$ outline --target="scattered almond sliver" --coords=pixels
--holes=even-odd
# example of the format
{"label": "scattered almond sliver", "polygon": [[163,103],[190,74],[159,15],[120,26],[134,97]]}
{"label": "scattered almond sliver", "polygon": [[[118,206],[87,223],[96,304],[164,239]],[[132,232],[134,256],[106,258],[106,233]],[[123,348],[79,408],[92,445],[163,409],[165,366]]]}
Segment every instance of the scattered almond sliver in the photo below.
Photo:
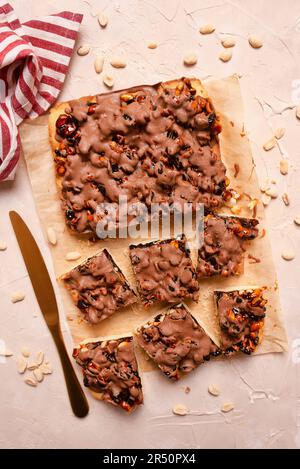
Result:
{"label": "scattered almond sliver", "polygon": [[287,175],[289,170],[289,164],[287,160],[286,159],[282,159],[280,162],[280,173],[283,175]]}
{"label": "scattered almond sliver", "polygon": [[220,391],[219,387],[213,384],[211,384],[208,386],[208,390],[209,394],[210,394],[214,396],[218,396],[220,395]]}
{"label": "scattered almond sliver", "polygon": [[80,46],[77,50],[77,54],[80,56],[84,56],[88,54],[89,54],[90,50],[90,46],[88,45],[84,45]]}
{"label": "scattered almond sliver", "polygon": [[104,57],[101,55],[97,55],[95,59],[94,66],[96,73],[99,74],[102,72],[104,63]]}
{"label": "scattered almond sliver", "polygon": [[19,357],[21,358],[18,358],[16,363],[17,367],[17,369],[18,373],[23,374],[25,371],[27,367],[27,363],[25,359],[23,357]]}
{"label": "scattered almond sliver", "polygon": [[55,245],[56,245],[57,241],[57,238],[56,233],[53,227],[48,227],[47,232],[47,237],[50,244]]}
{"label": "scattered almond sliver", "polygon": [[223,404],[221,408],[221,411],[225,413],[232,411],[234,408],[234,404],[231,402],[227,402]]}
{"label": "scattered almond sliver", "polygon": [[289,197],[287,193],[283,193],[282,195],[282,199],[285,205],[288,206],[289,206],[290,202],[290,201]]}
{"label": "scattered almond sliver", "polygon": [[37,354],[36,358],[36,362],[38,366],[42,364],[44,360],[44,353],[41,351],[40,350]]}
{"label": "scattered almond sliver", "polygon": [[281,256],[284,260],[289,261],[293,260],[295,257],[295,252],[291,249],[287,249],[282,252]]}
{"label": "scattered almond sliver", "polygon": [[4,240],[0,240],[0,251],[5,251],[7,249],[7,245],[5,241]]}
{"label": "scattered almond sliver", "polygon": [[151,42],[146,46],[150,49],[156,49],[157,47],[157,43],[153,42]]}
{"label": "scattered almond sliver", "polygon": [[33,370],[33,374],[35,378],[39,383],[43,381],[44,377],[44,375],[40,369],[41,368],[36,368],[38,369]]}
{"label": "scattered almond sliver", "polygon": [[21,352],[24,357],[27,358],[30,356],[30,351],[28,347],[22,347]]}
{"label": "scattered almond sliver", "polygon": [[184,57],[183,61],[186,66],[191,66],[196,64],[197,62],[197,55],[192,53],[193,54],[189,54]]}
{"label": "scattered almond sliver", "polygon": [[224,62],[227,62],[231,60],[232,56],[232,51],[229,49],[222,51],[219,56],[219,59]]}
{"label": "scattered almond sliver", "polygon": [[7,349],[3,350],[0,350],[0,356],[6,357],[10,357],[13,356],[13,352],[11,350]]}
{"label": "scattered almond sliver", "polygon": [[24,382],[28,385],[34,387],[36,387],[38,383],[37,382],[35,378],[33,377],[28,377],[24,379]]}
{"label": "scattered almond sliver", "polygon": [[110,61],[111,66],[113,66],[115,68],[125,68],[127,64],[124,58],[118,57],[114,58]]}
{"label": "scattered almond sliver", "polygon": [[285,129],[283,128],[277,128],[274,133],[275,138],[278,140],[282,138],[285,134]]}
{"label": "scattered almond sliver", "polygon": [[11,302],[14,303],[20,302],[24,300],[25,296],[25,294],[23,292],[19,291],[15,292],[14,291],[11,295]]}
{"label": "scattered almond sliver", "polygon": [[103,82],[108,88],[112,88],[114,86],[114,82],[113,77],[109,75],[105,75],[103,78]]}
{"label": "scattered almond sliver", "polygon": [[213,33],[215,31],[215,27],[211,24],[205,24],[200,27],[199,32],[204,35]]}
{"label": "scattered almond sliver", "polygon": [[65,257],[67,261],[72,261],[77,260],[81,257],[81,253],[77,251],[71,251],[73,252],[68,252]]}
{"label": "scattered almond sliver", "polygon": [[263,45],[262,40],[256,36],[253,35],[248,38],[248,41],[251,46],[252,47],[256,49],[261,48]]}
{"label": "scattered almond sliver", "polygon": [[101,27],[104,28],[107,26],[108,22],[108,18],[103,12],[99,12],[98,15],[98,22]]}
{"label": "scattered almond sliver", "polygon": [[273,149],[274,148],[276,144],[276,140],[275,137],[273,137],[267,141],[263,146],[263,148],[265,151],[269,151]]}
{"label": "scattered almond sliver", "polygon": [[300,217],[295,217],[293,221],[294,221],[294,223],[298,226],[300,226]]}
{"label": "scattered almond sliver", "polygon": [[222,39],[221,43],[224,48],[231,48],[235,46],[236,42],[233,38],[231,38],[227,37],[227,38]]}
{"label": "scattered almond sliver", "polygon": [[184,416],[188,414],[188,408],[184,405],[182,404],[178,404],[174,406],[172,410],[173,414],[181,416]]}

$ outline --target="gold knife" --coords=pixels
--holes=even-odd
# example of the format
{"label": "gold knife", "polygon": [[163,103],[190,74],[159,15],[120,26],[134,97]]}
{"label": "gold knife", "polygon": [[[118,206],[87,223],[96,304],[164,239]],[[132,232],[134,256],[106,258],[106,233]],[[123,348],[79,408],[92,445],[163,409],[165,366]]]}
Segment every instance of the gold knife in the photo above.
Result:
{"label": "gold knife", "polygon": [[49,330],[56,345],[60,358],[64,374],[72,410],[77,417],[84,417],[88,414],[89,408],[86,397],[77,378],[66,349],[61,331],[57,304],[51,280],[44,261],[36,242],[28,227],[18,213],[10,210],[9,215],[24,261],[35,293],[39,305]]}

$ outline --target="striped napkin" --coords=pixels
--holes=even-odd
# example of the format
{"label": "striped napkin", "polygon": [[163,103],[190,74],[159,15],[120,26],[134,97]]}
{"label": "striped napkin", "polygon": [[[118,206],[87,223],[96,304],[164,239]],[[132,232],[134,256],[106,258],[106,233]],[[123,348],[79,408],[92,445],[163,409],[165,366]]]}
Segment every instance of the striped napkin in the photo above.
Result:
{"label": "striped napkin", "polygon": [[14,10],[8,3],[0,7],[0,181],[13,180],[20,153],[20,140],[17,126],[27,117],[34,118],[44,113],[57,98],[62,88],[66,75],[80,24],[82,20],[82,15],[65,11],[60,13],[34,20],[21,24],[15,15]]}

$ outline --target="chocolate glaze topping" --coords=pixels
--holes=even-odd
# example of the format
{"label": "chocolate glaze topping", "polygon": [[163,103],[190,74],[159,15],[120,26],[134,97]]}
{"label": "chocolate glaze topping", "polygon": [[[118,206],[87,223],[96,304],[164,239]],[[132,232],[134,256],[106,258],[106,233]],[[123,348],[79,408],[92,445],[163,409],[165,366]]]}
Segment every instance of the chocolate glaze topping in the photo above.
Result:
{"label": "chocolate glaze topping", "polygon": [[234,217],[225,217],[209,214],[204,218],[204,240],[203,244],[199,250],[198,259],[198,267],[197,269],[199,277],[207,277],[215,275],[221,275],[225,277],[239,273],[243,259],[243,254],[245,250],[245,241],[254,239],[258,234],[257,224],[259,220]]}
{"label": "chocolate glaze topping", "polygon": [[63,279],[67,288],[70,292],[73,299],[77,306],[81,311],[87,321],[93,324],[98,323],[112,314],[118,309],[122,307],[127,306],[137,301],[136,295],[131,289],[122,273],[113,260],[107,250],[103,250],[100,254],[90,258],[84,263],[76,267],[64,275]]}
{"label": "chocolate glaze topping", "polygon": [[255,349],[259,341],[259,330],[263,327],[267,300],[263,298],[263,293],[262,289],[247,290],[224,292],[215,292],[220,325],[221,329],[221,339],[222,349],[228,353],[240,350],[248,354],[252,353]]}
{"label": "chocolate glaze topping", "polygon": [[133,410],[137,405],[142,404],[143,400],[141,381],[138,373],[137,362],[134,353],[132,337],[124,338],[99,342],[93,342],[82,344],[74,349],[73,356],[77,363],[83,368],[84,385],[97,393],[101,393],[101,399],[109,403],[120,407],[129,412]]}
{"label": "chocolate glaze topping", "polygon": [[100,211],[96,213],[98,205],[107,202],[118,203],[119,195],[125,195],[130,205],[141,201],[149,208],[152,203],[164,203],[182,206],[185,202],[204,203],[206,208],[215,208],[223,205],[226,194],[226,184],[225,169],[220,157],[218,137],[221,127],[210,101],[197,95],[189,79],[182,79],[175,90],[164,86],[161,92],[161,85],[140,87],[125,91],[97,95],[93,103],[77,100],[70,102],[70,109],[64,114],[60,115],[56,122],[56,139],[60,142],[56,150],[57,173],[62,179],[62,203],[67,225],[77,232],[96,231],[97,222],[104,219],[106,215]]}
{"label": "chocolate glaze topping", "polygon": [[167,313],[158,315],[154,320],[139,328],[137,332],[137,339],[139,344],[154,361],[157,365],[165,374],[170,380],[177,380],[184,374],[188,373],[205,361],[209,360],[211,356],[215,356],[220,353],[217,347],[201,327],[183,305],[176,305],[170,309]]}
{"label": "chocolate glaze topping", "polygon": [[190,257],[190,253],[186,246],[185,237],[179,240],[175,239],[130,246],[130,257],[137,280],[139,292],[145,305],[149,305],[156,300],[163,301],[170,303],[175,302],[183,298],[191,298],[197,301],[199,294],[199,286],[194,268]]}

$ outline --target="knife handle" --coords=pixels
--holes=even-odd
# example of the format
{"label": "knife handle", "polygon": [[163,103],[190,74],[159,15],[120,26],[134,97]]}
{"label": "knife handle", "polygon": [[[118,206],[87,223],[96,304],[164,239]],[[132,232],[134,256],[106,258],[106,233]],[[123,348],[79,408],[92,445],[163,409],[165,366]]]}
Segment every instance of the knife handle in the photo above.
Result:
{"label": "knife handle", "polygon": [[68,392],[69,397],[72,409],[74,413],[77,417],[82,418],[88,414],[89,410],[89,406],[86,397],[80,384],[75,373],[65,346],[63,337],[61,331],[60,327],[59,327],[53,331],[53,337],[59,354],[63,370]]}

